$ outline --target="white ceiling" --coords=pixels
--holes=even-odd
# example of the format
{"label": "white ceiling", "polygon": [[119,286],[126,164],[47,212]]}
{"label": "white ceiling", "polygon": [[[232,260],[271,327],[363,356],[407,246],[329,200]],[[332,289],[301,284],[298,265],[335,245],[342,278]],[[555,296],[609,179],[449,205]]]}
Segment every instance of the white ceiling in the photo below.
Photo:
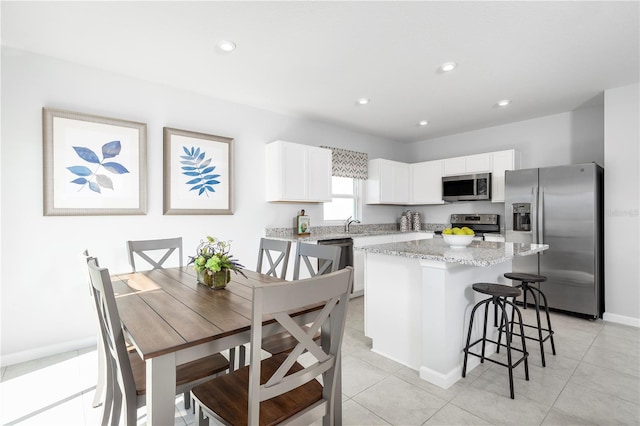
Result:
{"label": "white ceiling", "polygon": [[[333,2],[329,1],[235,2],[14,2],[2,1],[2,45],[55,57],[268,110],[324,121],[397,141],[409,142],[567,111],[601,98],[604,90],[639,82],[639,1],[509,1]],[[233,40],[239,47],[230,55],[217,51],[214,44],[221,39]],[[437,71],[440,63],[456,61],[459,68],[445,75]],[[494,103],[505,98],[513,100],[509,108],[497,108]],[[372,99],[368,106],[355,105],[360,96]],[[423,118],[431,123],[424,128],[416,125]]]}

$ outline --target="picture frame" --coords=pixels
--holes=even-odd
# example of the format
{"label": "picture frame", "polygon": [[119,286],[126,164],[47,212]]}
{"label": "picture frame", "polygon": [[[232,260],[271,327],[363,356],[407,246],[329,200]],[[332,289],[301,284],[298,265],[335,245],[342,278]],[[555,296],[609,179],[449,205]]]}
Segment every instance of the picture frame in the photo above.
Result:
{"label": "picture frame", "polygon": [[232,199],[233,193],[233,148],[234,140],[231,138],[172,128],[164,127],[163,131],[164,153],[164,215],[233,215]]}
{"label": "picture frame", "polygon": [[145,123],[43,107],[43,215],[48,216],[127,215],[143,215],[147,213],[147,195],[146,191],[147,177],[146,150],[147,128]]}

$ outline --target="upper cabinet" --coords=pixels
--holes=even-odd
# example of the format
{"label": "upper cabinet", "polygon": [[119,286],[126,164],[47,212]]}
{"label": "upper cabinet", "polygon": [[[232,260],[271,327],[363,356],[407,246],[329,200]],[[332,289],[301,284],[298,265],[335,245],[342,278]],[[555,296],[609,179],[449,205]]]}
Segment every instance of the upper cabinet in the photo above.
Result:
{"label": "upper cabinet", "polygon": [[444,160],[435,160],[431,161],[410,164],[411,180],[411,189],[410,204],[443,204],[442,193],[442,182],[443,166]]}
{"label": "upper cabinet", "polygon": [[267,201],[296,202],[330,202],[332,197],[331,190],[332,155],[330,150],[311,146],[282,141],[276,141],[266,145],[266,187]]}
{"label": "upper cabinet", "polygon": [[444,159],[443,172],[443,176],[447,176],[476,173],[483,173],[492,172],[492,153],[485,153],[479,154]]}
{"label": "upper cabinet", "polygon": [[492,202],[505,202],[505,170],[514,170],[519,168],[518,159],[515,150],[504,150],[504,151],[491,152],[492,158]]}
{"label": "upper cabinet", "polygon": [[367,193],[366,198],[368,204],[397,204],[404,205],[410,203],[410,164],[383,159],[374,159],[369,161],[368,168]]}
{"label": "upper cabinet", "polygon": [[442,195],[442,177],[447,176],[480,173],[492,173],[492,202],[504,202],[505,196],[505,183],[504,176],[506,170],[513,170],[519,167],[517,155],[515,150],[507,150],[436,160],[410,164],[382,159],[369,160],[369,178],[367,184],[367,204],[388,204],[411,205],[443,204]]}

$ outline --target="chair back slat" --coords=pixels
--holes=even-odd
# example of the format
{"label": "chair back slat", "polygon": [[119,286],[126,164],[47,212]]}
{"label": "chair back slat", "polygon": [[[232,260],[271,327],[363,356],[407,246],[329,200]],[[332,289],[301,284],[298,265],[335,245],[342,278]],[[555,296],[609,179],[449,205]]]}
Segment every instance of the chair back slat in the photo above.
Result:
{"label": "chair back slat", "polygon": [[108,269],[99,267],[97,259],[87,256],[87,265],[103,341],[107,356],[107,370],[118,384],[113,386],[113,411],[116,418],[111,420],[113,424],[117,424],[120,413],[120,404],[125,404],[124,410],[129,418],[125,419],[125,424],[130,425],[135,424],[137,402],[136,387],[127,350],[123,331],[112,285]]}
{"label": "chair back slat", "polygon": [[[338,270],[339,266],[341,251],[341,247],[336,245],[321,245],[297,242],[293,279],[297,281],[300,277],[300,272],[301,264],[305,265],[308,272],[311,277],[328,273]],[[312,259],[316,260],[315,265]]]}
{"label": "chair back slat", "polygon": [[[283,279],[285,279],[287,270],[291,244],[290,241],[268,239],[266,238],[261,238],[259,247],[258,260],[256,271],[268,275]],[[268,262],[268,268],[265,272],[262,269],[264,257]],[[272,255],[276,253],[279,254],[274,262]],[[280,274],[278,274],[278,268],[280,268]]]}
{"label": "chair back slat", "polygon": [[[260,402],[285,393],[310,381],[321,375],[325,386],[323,397],[327,408],[326,415],[333,419],[333,397],[335,390],[336,360],[340,352],[350,291],[353,283],[353,267],[346,267],[345,269],[306,279],[274,284],[258,285],[253,288],[253,299],[251,341],[251,359],[249,369],[249,424],[258,424]],[[271,316],[297,340],[297,345],[284,359],[282,363],[264,383],[260,384],[261,364],[262,321],[265,316]],[[324,304],[322,309],[310,313],[314,318],[306,328],[298,324],[288,313],[317,304]],[[287,375],[291,367],[296,363],[299,356],[306,351],[315,359],[311,364],[294,373]],[[322,333],[320,343],[314,342],[313,337],[319,329]]]}
{"label": "chair back slat", "polygon": [[[175,238],[148,240],[127,241],[127,245],[130,264],[134,272],[136,272],[135,257],[138,256],[152,266],[152,269],[161,269],[163,265],[177,249],[179,260],[179,266],[183,267],[182,237]],[[155,252],[163,250],[161,259],[157,260],[150,256],[148,252]]]}

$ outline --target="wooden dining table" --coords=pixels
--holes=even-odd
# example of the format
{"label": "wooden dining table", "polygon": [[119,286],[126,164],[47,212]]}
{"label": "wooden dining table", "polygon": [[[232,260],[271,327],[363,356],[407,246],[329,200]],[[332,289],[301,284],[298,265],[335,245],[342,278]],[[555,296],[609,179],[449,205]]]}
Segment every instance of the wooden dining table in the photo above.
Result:
{"label": "wooden dining table", "polygon": [[[174,425],[175,405],[175,366],[250,342],[250,326],[252,310],[252,295],[254,286],[282,282],[281,279],[244,269],[245,276],[232,273],[230,282],[224,290],[214,290],[197,283],[196,274],[192,267],[162,269],[111,276],[118,308],[125,333],[146,365],[146,391],[147,425]],[[314,314],[322,306],[308,306],[294,313],[294,317],[301,325],[312,321]],[[263,318],[263,336],[267,336],[283,330],[272,318]],[[341,424],[341,380],[337,380],[335,423]]]}

